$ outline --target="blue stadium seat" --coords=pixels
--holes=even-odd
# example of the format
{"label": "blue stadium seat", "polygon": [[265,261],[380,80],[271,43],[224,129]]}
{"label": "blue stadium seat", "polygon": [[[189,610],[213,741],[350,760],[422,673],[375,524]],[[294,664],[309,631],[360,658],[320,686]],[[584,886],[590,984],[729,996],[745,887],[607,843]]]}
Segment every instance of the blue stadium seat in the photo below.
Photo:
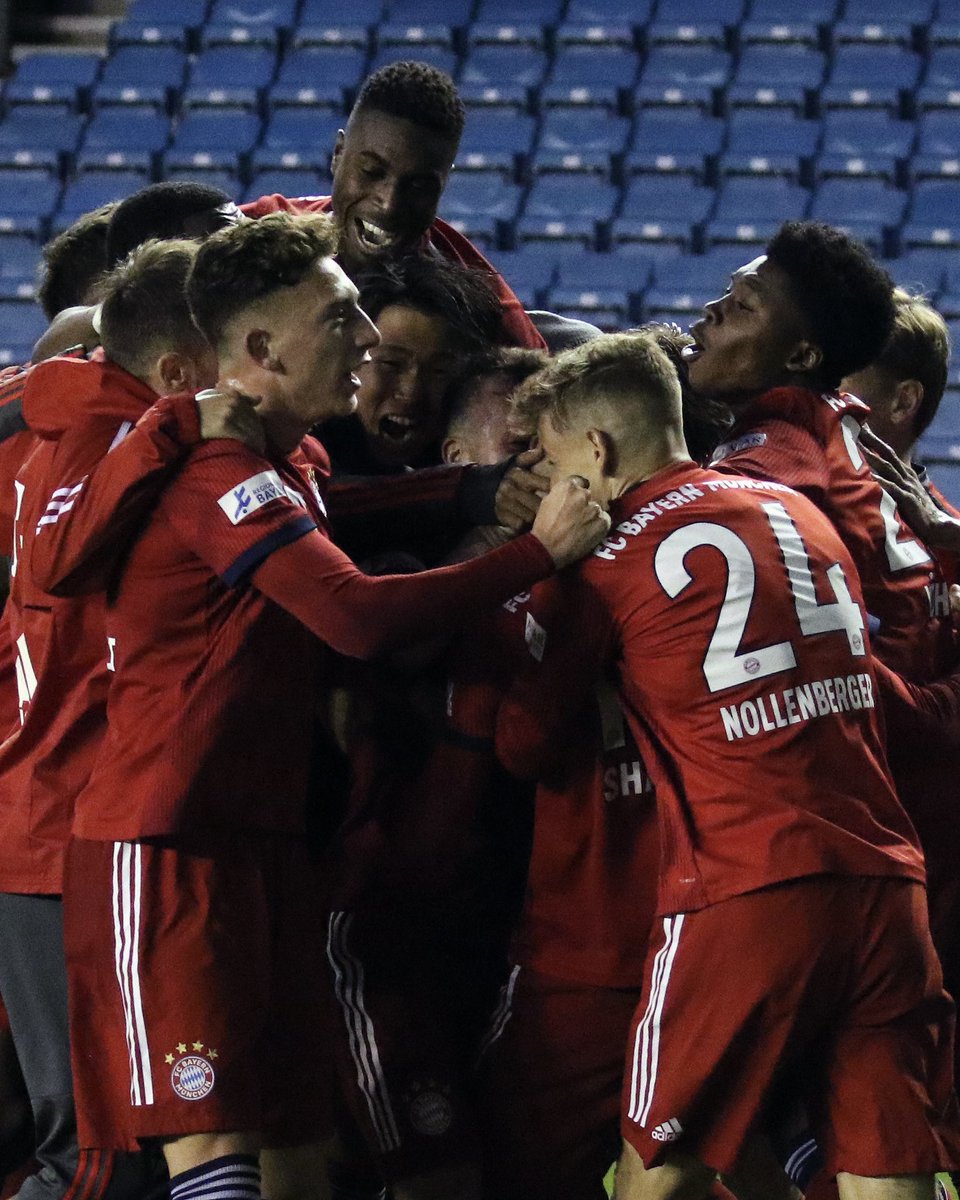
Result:
{"label": "blue stadium seat", "polygon": [[729,112],[733,113],[739,111],[773,112],[800,117],[805,115],[808,105],[808,89],[798,84],[763,84],[733,82],[726,90],[726,105]]}
{"label": "blue stadium seat", "polygon": [[316,173],[325,178],[329,178],[331,153],[329,147],[276,148],[262,145],[254,148],[249,157],[250,174],[261,172],[295,171],[309,173]]}
{"label": "blue stadium seat", "polygon": [[258,46],[221,46],[206,50],[197,57],[190,70],[188,86],[198,89],[229,89],[237,87],[263,89],[272,81],[276,67],[276,51]]}
{"label": "blue stadium seat", "polygon": [[383,11],[383,0],[351,0],[348,11],[344,11],[342,0],[303,0],[300,16],[301,23],[335,26],[346,21],[351,25],[375,26],[380,21]]}
{"label": "blue stadium seat", "polygon": [[573,113],[568,110],[550,110],[544,116],[537,150],[555,153],[602,152],[609,154],[618,154],[624,151],[630,131],[630,121],[625,118],[595,116],[588,113]]}
{"label": "blue stadium seat", "polygon": [[608,221],[612,218],[620,198],[620,189],[614,185],[588,177],[562,174],[541,175],[536,179],[529,193],[524,209],[525,216],[561,219],[572,217],[586,217],[596,221]]}
{"label": "blue stadium seat", "polygon": [[539,304],[546,290],[554,281],[556,274],[558,257],[562,257],[550,246],[545,254],[539,246],[531,250],[510,251],[496,250],[490,258],[493,264],[514,290],[519,288],[535,296]]}
{"label": "blue stadium seat", "polygon": [[264,47],[276,53],[280,43],[280,29],[272,25],[236,25],[210,22],[201,29],[199,38],[201,52],[218,47]]}
{"label": "blue stadium seat", "polygon": [[385,20],[389,22],[411,25],[416,24],[440,24],[459,27],[466,26],[470,21],[473,4],[471,0],[387,0]]}
{"label": "blue stadium seat", "polygon": [[598,114],[613,114],[619,111],[622,105],[629,102],[630,89],[602,83],[590,83],[572,84],[568,83],[548,83],[540,90],[540,102],[542,110],[563,109]]}
{"label": "blue stadium seat", "polygon": [[132,0],[126,11],[126,20],[148,23],[172,21],[190,28],[196,28],[202,25],[206,18],[209,6],[209,0],[177,0],[177,4],[171,4],[170,0]]}
{"label": "blue stadium seat", "polygon": [[692,246],[695,229],[686,222],[669,219],[648,219],[633,217],[618,217],[610,225],[609,238],[611,250],[618,255],[641,258],[645,261],[672,260]]}
{"label": "blue stadium seat", "polygon": [[815,170],[815,178],[817,182],[833,178],[871,179],[884,181],[888,185],[897,185],[900,172],[899,160],[890,155],[878,154],[845,155],[841,154],[821,154],[817,160]]}
{"label": "blue stadium seat", "polygon": [[853,157],[863,155],[886,155],[901,159],[909,156],[915,135],[915,126],[913,122],[899,119],[878,111],[835,110],[826,113],[823,119],[823,138],[820,153]]}
{"label": "blue stadium seat", "polygon": [[864,23],[900,21],[915,25],[927,24],[932,19],[937,0],[846,0],[844,14],[845,20]]}
{"label": "blue stadium seat", "polygon": [[759,43],[746,45],[743,51],[733,81],[735,85],[758,87],[816,89],[823,80],[825,69],[825,56],[819,51],[800,44],[781,46]]}
{"label": "blue stadium seat", "polygon": [[342,125],[342,120],[324,110],[281,108],[272,113],[265,126],[262,142],[264,150],[302,152],[310,155],[322,155],[327,162],[333,150],[338,130]]}
{"label": "blue stadium seat", "polygon": [[517,214],[522,190],[514,185],[504,185],[501,180],[484,175],[454,175],[449,180],[440,202],[440,213],[447,220],[471,214],[481,215],[504,221],[512,221]]}
{"label": "blue stadium seat", "polygon": [[718,154],[725,140],[726,128],[725,122],[719,118],[705,119],[690,111],[654,109],[644,112],[636,121],[630,145],[631,153],[690,153],[705,157]]}
{"label": "blue stadium seat", "polygon": [[726,179],[719,193],[716,209],[713,215],[713,222],[728,222],[732,224],[750,224],[758,220],[779,222],[804,216],[809,202],[809,192],[804,188],[783,178],[763,176],[733,176]]}
{"label": "blue stadium seat", "polygon": [[136,152],[150,154],[159,152],[166,146],[170,131],[170,119],[163,114],[148,108],[107,107],[96,111],[87,126],[81,147],[81,153]]}
{"label": "blue stadium seat", "polygon": [[464,62],[461,77],[462,84],[489,87],[517,86],[526,88],[539,87],[546,75],[548,63],[546,53],[541,49],[523,43],[490,45],[484,44],[471,48]]}
{"label": "blue stadium seat", "polygon": [[960,121],[955,113],[939,112],[926,112],[919,117],[917,123],[917,153],[929,155],[948,156],[960,154]]}
{"label": "blue stadium seat", "polygon": [[631,178],[626,188],[620,215],[625,218],[659,222],[674,221],[690,229],[704,221],[713,206],[715,194],[712,188],[694,185],[682,177],[658,175],[638,175]]}
{"label": "blue stadium seat", "polygon": [[246,26],[252,31],[259,28],[291,28],[295,21],[297,4],[296,0],[214,0],[209,17],[210,24],[239,27]]}
{"label": "blue stadium seat", "polygon": [[910,221],[948,226],[960,223],[960,182],[924,181],[915,185],[910,213]]}
{"label": "blue stadium seat", "polygon": [[823,90],[822,101],[824,108],[839,107],[880,107],[893,112],[897,111],[901,93],[909,91],[917,85],[922,63],[920,55],[910,50],[892,46],[843,45],[836,49],[828,81]]}
{"label": "blue stadium seat", "polygon": [[645,87],[655,86],[664,87],[694,85],[715,88],[724,86],[730,77],[731,63],[730,55],[724,51],[714,48],[698,46],[687,47],[659,46],[651,48],[642,71],[641,82]]}
{"label": "blue stadium seat", "polygon": [[575,216],[561,218],[545,216],[525,215],[515,223],[514,239],[518,248],[524,248],[536,244],[548,244],[572,248],[588,249],[595,247],[597,235],[596,223],[591,217]]}
{"label": "blue stadium seat", "polygon": [[189,27],[181,23],[168,21],[156,22],[134,21],[126,20],[115,23],[110,29],[109,42],[111,50],[126,45],[167,46],[183,51],[188,50],[192,32]]}
{"label": "blue stadium seat", "polygon": [[820,136],[820,122],[796,117],[789,117],[781,113],[742,109],[732,113],[728,121],[727,153],[741,156],[757,153],[761,155],[784,153],[803,158],[811,158],[816,151]]}
{"label": "blue stadium seat", "polygon": [[[657,20],[674,24],[695,24],[704,18],[704,6],[701,0],[659,0],[657,8]],[[712,0],[709,6],[709,19],[729,26],[738,25],[743,18],[744,12],[744,0]]]}
{"label": "blue stadium seat", "polygon": [[298,107],[324,111],[336,115],[339,120],[345,120],[345,98],[344,89],[338,85],[328,86],[313,86],[275,82],[267,91],[266,102],[268,112],[285,107]]}
{"label": "blue stadium seat", "polygon": [[218,170],[186,165],[172,165],[163,172],[162,177],[163,181],[192,182],[219,189],[229,195],[236,196],[242,191],[237,171]]}
{"label": "blue stadium seat", "polygon": [[42,149],[63,153],[72,153],[76,148],[84,123],[83,117],[74,113],[66,106],[19,106],[12,109],[0,122],[0,145],[8,150],[27,149]]}
{"label": "blue stadium seat", "polygon": [[653,268],[652,259],[643,264],[634,257],[621,258],[607,252],[562,256],[557,265],[557,282],[565,287],[587,290],[613,289],[623,291],[639,297],[651,281]]}
{"label": "blue stadium seat", "polygon": [[542,25],[525,21],[508,23],[476,21],[467,30],[467,44],[470,49],[479,46],[493,46],[514,47],[525,46],[544,50],[546,43],[546,30]]}
{"label": "blue stadium seat", "polygon": [[655,0],[570,0],[566,13],[566,19],[571,22],[598,24],[632,24],[636,26],[646,25],[651,19]]}
{"label": "blue stadium seat", "polygon": [[810,211],[811,218],[842,226],[878,226],[887,230],[898,226],[903,217],[907,200],[906,193],[878,179],[862,179],[846,177],[826,179],[816,187]]}
{"label": "blue stadium seat", "polygon": [[835,47],[854,45],[862,45],[875,46],[879,45],[896,46],[909,49],[913,46],[913,29],[909,22],[899,17],[887,19],[881,17],[860,21],[848,18],[838,22],[832,28],[832,39]]}
{"label": "blue stadium seat", "polygon": [[188,111],[174,134],[170,149],[175,154],[218,153],[237,155],[250,151],[258,140],[262,123],[257,115],[244,110],[224,108],[220,109],[193,109]]}
{"label": "blue stadium seat", "polygon": [[108,85],[100,84],[94,88],[91,100],[91,106],[93,113],[108,107],[122,107],[128,109],[140,109],[160,114],[166,114],[169,104],[169,94],[167,88],[157,85],[149,85],[141,87]]}
{"label": "blue stadium seat", "polygon": [[309,47],[321,47],[328,50],[351,50],[361,52],[365,55],[369,49],[371,31],[367,26],[355,24],[341,24],[333,25],[302,22],[291,32],[290,39],[291,44],[294,48]]}
{"label": "blue stadium seat", "polygon": [[88,171],[81,174],[65,187],[60,203],[59,214],[61,218],[70,221],[109,202],[123,199],[152,182],[144,173],[124,170],[110,171]]}
{"label": "blue stadium seat", "polygon": [[939,21],[930,22],[926,30],[926,38],[928,47],[933,50],[943,47],[955,47],[960,46],[960,20],[950,21]]}
{"label": "blue stadium seat", "polygon": [[[418,49],[415,60],[434,66],[452,76],[457,72],[457,56],[453,51],[433,46],[425,46]],[[403,46],[380,47],[370,64],[369,72],[373,72],[384,66],[394,62],[410,59],[409,47]]]}
{"label": "blue stadium seat", "polygon": [[725,291],[732,274],[754,257],[749,250],[738,244],[729,244],[711,248],[700,255],[687,256],[675,264],[669,264],[667,275],[690,292],[709,295],[710,299],[718,297]]}
{"label": "blue stadium seat", "polygon": [[806,3],[798,3],[798,0],[752,0],[749,14],[751,21],[764,22],[780,22],[787,24],[801,20],[818,25],[830,24],[836,16],[839,0],[810,0]]}
{"label": "blue stadium seat", "polygon": [[612,47],[599,46],[595,47],[571,46],[558,49],[549,78],[549,83],[555,86],[568,88],[597,86],[628,88],[632,86],[636,78],[638,63],[637,54]]}
{"label": "blue stadium seat", "polygon": [[99,55],[63,53],[44,51],[27,54],[19,61],[14,78],[19,85],[40,86],[38,87],[68,84],[78,89],[89,89],[95,82],[102,66],[102,60]]}
{"label": "blue stadium seat", "polygon": [[646,42],[649,47],[661,45],[683,46],[698,45],[723,49],[726,45],[726,31],[722,24],[712,21],[702,21],[695,24],[677,24],[658,20],[651,23],[646,30]]}
{"label": "blue stadium seat", "polygon": [[[471,214],[450,218],[447,223],[485,253],[500,244],[502,228],[507,227],[499,219],[485,215]],[[528,307],[523,298],[518,296],[525,307]]]}
{"label": "blue stadium seat", "polygon": [[454,45],[455,29],[449,24],[411,24],[387,22],[380,25],[378,32],[378,46],[383,47],[401,47],[408,59],[416,59],[422,48],[430,47],[451,50]]}
{"label": "blue stadium seat", "polygon": [[47,327],[47,319],[37,303],[22,300],[10,299],[0,303],[0,365],[8,365],[14,363],[24,363],[29,361],[33,345]]}
{"label": "blue stadium seat", "polygon": [[0,278],[13,281],[32,281],[36,276],[41,259],[40,246],[34,239],[19,235],[0,236]]}
{"label": "blue stadium seat", "polygon": [[255,200],[261,196],[276,193],[289,197],[330,195],[330,178],[317,171],[286,169],[258,171],[254,173],[244,196],[244,200]]}
{"label": "blue stadium seat", "polygon": [[952,251],[933,247],[925,247],[907,251],[898,258],[883,263],[898,285],[935,297],[944,288],[947,273],[956,256]]}
{"label": "blue stadium seat", "polygon": [[682,328],[688,326],[701,315],[705,303],[713,297],[703,290],[687,290],[673,285],[668,277],[664,283],[657,283],[649,289],[644,298],[644,319],[653,322],[667,322],[678,325]]}
{"label": "blue stadium seat", "polygon": [[524,167],[532,152],[535,133],[535,120],[531,117],[514,115],[498,110],[472,113],[467,123],[457,157],[457,170],[492,171],[512,177]]}
{"label": "blue stadium seat", "polygon": [[342,104],[347,93],[358,86],[363,76],[366,63],[366,52],[350,48],[312,46],[292,48],[282,60],[274,87],[302,90],[317,90],[319,95],[326,97],[340,95]]}
{"label": "blue stadium seat", "polygon": [[798,46],[816,50],[820,44],[820,33],[816,22],[798,17],[797,21],[747,19],[743,22],[739,31],[739,39],[742,47],[753,45]]}
{"label": "blue stadium seat", "polygon": [[[944,290],[951,295],[956,296],[960,295],[960,266],[955,255],[946,256],[945,266]],[[955,358],[960,350],[960,339],[955,339],[953,345]],[[921,253],[920,250],[913,253]]]}
{"label": "blue stadium seat", "polygon": [[183,84],[187,60],[183,52],[168,46],[137,45],[119,47],[105,63],[100,86],[134,87],[159,86],[179,92]]}
{"label": "blue stadium seat", "polygon": [[38,169],[2,169],[0,173],[0,214],[5,216],[17,213],[36,213],[42,217],[49,217],[57,206],[61,190],[60,182],[55,173]]}
{"label": "blue stadium seat", "polygon": [[[474,16],[476,21],[491,22],[502,21],[509,24],[520,14],[525,22],[534,22],[544,26],[555,25],[559,23],[564,0],[525,0],[519,14],[516,0],[480,0]],[[588,19],[570,15],[571,20]]]}
{"label": "blue stadium seat", "polygon": [[634,317],[639,318],[640,305],[632,300],[630,293],[626,289],[603,286],[569,287],[561,283],[550,289],[546,299],[546,306],[552,311],[597,325],[606,331],[623,328],[630,324]]}
{"label": "blue stadium seat", "polygon": [[600,47],[604,49],[619,49],[628,53],[635,48],[636,38],[634,26],[628,23],[619,24],[566,22],[558,27],[555,34],[556,45],[561,48],[576,46],[585,47]]}
{"label": "blue stadium seat", "polygon": [[48,105],[66,107],[74,111],[80,111],[86,107],[86,93],[72,84],[67,83],[42,85],[38,84],[21,84],[15,79],[8,82],[3,90],[3,100],[6,108],[21,105],[41,106]]}
{"label": "blue stadium seat", "polygon": [[716,98],[716,90],[713,86],[704,84],[646,83],[642,81],[634,88],[634,102],[637,113],[643,113],[655,110],[676,111],[686,110],[704,117],[712,117]]}

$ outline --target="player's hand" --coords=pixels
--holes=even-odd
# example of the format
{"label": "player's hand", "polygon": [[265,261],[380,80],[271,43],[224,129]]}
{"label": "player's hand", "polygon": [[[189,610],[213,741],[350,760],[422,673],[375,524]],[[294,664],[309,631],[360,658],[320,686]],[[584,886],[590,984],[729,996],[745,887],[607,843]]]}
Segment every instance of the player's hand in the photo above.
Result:
{"label": "player's hand", "polygon": [[545,546],[559,569],[580,559],[602,540],[610,528],[610,517],[596,501],[591,500],[589,490],[582,479],[578,477],[556,481],[541,504],[531,530]]}
{"label": "player's hand", "polygon": [[226,438],[240,441],[259,454],[265,453],[266,443],[264,428],[256,410],[261,397],[252,397],[244,393],[235,381],[230,380],[197,394],[196,401],[199,414],[201,438],[207,440]]}
{"label": "player's hand", "polygon": [[915,471],[898,456],[895,451],[865,425],[860,432],[859,444],[876,479],[894,500],[903,519],[928,547],[956,551],[960,550],[960,523],[939,508],[932,499]]}
{"label": "player's hand", "polygon": [[542,500],[549,490],[549,481],[543,476],[530,469],[543,458],[542,448],[537,447],[517,455],[513,465],[504,475],[494,501],[496,518],[500,525],[517,532],[528,527],[536,516]]}

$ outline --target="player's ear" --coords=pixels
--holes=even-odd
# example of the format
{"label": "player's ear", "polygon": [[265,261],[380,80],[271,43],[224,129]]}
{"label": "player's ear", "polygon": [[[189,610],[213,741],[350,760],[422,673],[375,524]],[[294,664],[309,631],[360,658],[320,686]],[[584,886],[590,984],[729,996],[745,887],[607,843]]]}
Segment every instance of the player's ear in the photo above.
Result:
{"label": "player's ear", "polygon": [[616,447],[609,433],[599,429],[591,428],[586,431],[587,438],[591,445],[594,459],[601,475],[612,475],[616,466],[617,458]]}
{"label": "player's ear", "polygon": [[785,365],[789,371],[797,373],[808,373],[816,371],[821,366],[823,359],[823,352],[821,348],[812,342],[800,341],[794,348],[787,360]]}
{"label": "player's ear", "polygon": [[341,128],[337,133],[331,159],[331,173],[336,171],[341,157],[345,139],[345,131]]}
{"label": "player's ear", "polygon": [[262,369],[270,371],[276,371],[281,367],[280,360],[273,355],[271,348],[271,339],[268,331],[261,329],[248,330],[245,340],[245,348],[250,358]]}
{"label": "player's ear", "polygon": [[899,381],[889,415],[890,420],[897,424],[912,423],[923,399],[924,391],[923,385],[919,380],[913,379]]}
{"label": "player's ear", "polygon": [[463,453],[458,438],[448,438],[444,439],[440,447],[441,459],[444,464],[458,464],[463,462]]}
{"label": "player's ear", "polygon": [[156,372],[162,385],[161,394],[172,395],[180,392],[195,390],[196,382],[192,360],[187,356],[175,351],[171,351],[164,354],[156,361]]}

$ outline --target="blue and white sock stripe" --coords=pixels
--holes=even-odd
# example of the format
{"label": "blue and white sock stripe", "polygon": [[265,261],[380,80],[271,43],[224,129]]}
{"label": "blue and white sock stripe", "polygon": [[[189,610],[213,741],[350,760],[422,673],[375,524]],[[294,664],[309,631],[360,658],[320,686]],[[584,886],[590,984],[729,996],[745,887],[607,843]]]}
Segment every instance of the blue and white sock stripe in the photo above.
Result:
{"label": "blue and white sock stripe", "polygon": [[171,1200],[261,1200],[261,1170],[255,1158],[251,1160],[246,1156],[237,1155],[224,1157],[172,1177],[170,1185]]}
{"label": "blue and white sock stripe", "polygon": [[635,1036],[631,1085],[631,1100],[628,1113],[630,1119],[643,1126],[648,1119],[656,1087],[660,1048],[660,1029],[666,995],[685,916],[681,914],[674,917],[665,917],[663,921],[664,943],[655,956],[652,973],[651,988],[646,1011]]}
{"label": "blue and white sock stripe", "polygon": [[141,867],[142,847],[137,843],[115,842],[113,857],[113,906],[115,967],[123,1008],[130,1072],[130,1102],[137,1107],[155,1103],[149,1047],[146,1031],[139,971],[141,896]]}
{"label": "blue and white sock stripe", "polygon": [[784,1170],[790,1180],[795,1184],[800,1185],[809,1182],[809,1170],[810,1160],[817,1154],[819,1147],[815,1138],[811,1138],[797,1147],[788,1158],[784,1165]]}
{"label": "blue and white sock stripe", "polygon": [[335,994],[343,1012],[351,1054],[357,1070],[357,1082],[364,1096],[380,1150],[386,1152],[397,1149],[401,1140],[383,1071],[373,1023],[365,1007],[363,965],[348,948],[349,930],[353,920],[352,913],[336,912],[329,917],[327,953],[335,978]]}

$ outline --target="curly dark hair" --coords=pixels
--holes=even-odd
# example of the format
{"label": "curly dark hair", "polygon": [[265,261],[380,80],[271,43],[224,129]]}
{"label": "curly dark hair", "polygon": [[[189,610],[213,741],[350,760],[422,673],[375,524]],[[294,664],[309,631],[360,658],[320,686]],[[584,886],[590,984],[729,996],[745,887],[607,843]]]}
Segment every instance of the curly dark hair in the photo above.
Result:
{"label": "curly dark hair", "polygon": [[488,272],[477,268],[469,268],[443,258],[420,255],[409,255],[377,266],[356,276],[355,282],[360,293],[360,305],[375,322],[385,307],[396,304],[442,318],[456,332],[459,349],[469,353],[485,350],[502,337],[502,309]]}
{"label": "curly dark hair", "polygon": [[440,134],[459,144],[465,121],[465,109],[452,80],[446,73],[428,64],[406,60],[389,64],[376,71],[365,80],[354,105],[353,113],[372,108],[393,117],[401,118]]}
{"label": "curly dark hair", "polygon": [[297,215],[281,212],[268,215],[254,221],[244,221],[217,231],[200,244],[187,284],[187,295],[194,320],[213,346],[218,348],[230,320],[253,302],[284,287],[295,286],[302,281],[317,260],[334,255],[338,244],[337,230],[331,218],[317,213]]}
{"label": "curly dark hair", "polygon": [[893,329],[895,310],[892,279],[862,244],[836,228],[817,222],[795,221],[784,223],[766,248],[767,260],[787,275],[793,295],[809,325],[810,334],[824,355],[818,375],[823,386],[834,389],[843,377],[871,363],[882,350]]}
{"label": "curly dark hair", "polygon": [[165,181],[144,187],[125,199],[117,206],[109,225],[106,248],[108,265],[113,266],[124,258],[141,243],[152,238],[177,238],[185,236],[184,222],[191,217],[210,214],[231,200],[230,196],[218,188],[190,181]]}
{"label": "curly dark hair", "polygon": [[64,309],[90,302],[89,293],[93,284],[109,265],[106,250],[109,222],[118,205],[115,200],[83,215],[43,246],[37,296],[47,318],[51,319]]}
{"label": "curly dark hair", "polygon": [[730,430],[734,422],[733,414],[727,404],[720,400],[697,395],[689,385],[686,364],[682,356],[683,348],[693,344],[693,338],[676,324],[651,322],[640,327],[637,332],[652,336],[676,368],[681,387],[681,401],[684,436],[691,458],[700,463],[708,461],[712,453]]}

